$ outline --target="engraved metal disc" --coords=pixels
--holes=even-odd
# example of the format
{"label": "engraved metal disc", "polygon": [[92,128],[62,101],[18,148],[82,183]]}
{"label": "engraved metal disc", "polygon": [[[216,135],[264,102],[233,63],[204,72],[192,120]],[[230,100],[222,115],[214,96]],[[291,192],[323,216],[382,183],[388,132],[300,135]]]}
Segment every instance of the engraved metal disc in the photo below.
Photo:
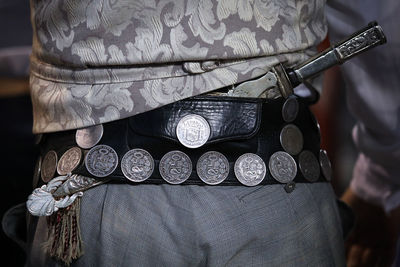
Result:
{"label": "engraved metal disc", "polygon": [[319,162],[315,156],[311,151],[305,150],[300,153],[298,161],[299,167],[299,168],[305,179],[311,182],[314,182],[318,180],[320,176],[320,167]]}
{"label": "engraved metal disc", "polygon": [[103,131],[103,126],[104,125],[101,124],[97,125],[85,128],[79,129],[76,131],[76,135],[75,136],[76,142],[80,147],[85,149],[89,149],[96,145],[101,139],[103,135],[104,129]]}
{"label": "engraved metal disc", "polygon": [[206,143],[210,135],[210,127],[207,121],[203,117],[194,114],[190,114],[182,118],[179,122],[176,129],[176,133],[177,137],[181,144],[189,148],[196,148],[200,147]]}
{"label": "engraved metal disc", "polygon": [[33,181],[32,182],[33,188],[36,188],[38,184],[41,171],[42,158],[40,155],[35,165],[34,173],[33,177]]}
{"label": "engraved metal disc", "polygon": [[287,122],[291,122],[295,120],[298,114],[299,110],[299,104],[295,96],[289,96],[291,97],[287,98],[282,107],[282,116],[283,120]]}
{"label": "engraved metal disc", "polygon": [[301,151],[303,147],[303,136],[300,130],[296,125],[292,124],[288,124],[281,130],[280,137],[280,142],[284,150],[291,155],[296,155],[301,152]]}
{"label": "engraved metal disc", "polygon": [[222,154],[216,151],[210,151],[203,154],[199,159],[196,166],[197,173],[200,179],[205,183],[211,185],[215,185],[220,183],[224,181],[227,177],[229,173],[229,162],[226,157]]}
{"label": "engraved metal disc", "polygon": [[192,163],[189,157],[185,153],[175,150],[177,151],[171,151],[164,155],[160,161],[159,166],[159,170],[161,175],[164,180],[171,184],[178,184],[182,183],[187,180],[190,176],[192,171]]}
{"label": "engraved metal disc", "polygon": [[319,161],[322,171],[323,175],[325,176],[326,180],[331,181],[332,179],[332,174],[333,176],[332,170],[331,163],[328,156],[326,151],[321,149],[320,152],[319,157]]}
{"label": "engraved metal disc", "polygon": [[297,165],[295,161],[292,156],[291,156],[287,153],[282,151],[278,151],[273,154],[270,158],[269,163],[269,168],[270,172],[274,179],[275,179],[279,182],[284,183],[288,183],[292,181],[296,176],[297,172]]}
{"label": "engraved metal disc", "polygon": [[53,178],[56,171],[57,165],[57,155],[55,151],[49,151],[45,156],[43,159],[41,166],[41,176],[42,180],[46,183],[49,181]]}
{"label": "engraved metal disc", "polygon": [[247,153],[240,156],[236,161],[234,166],[234,170],[236,178],[243,184],[247,186],[254,186],[260,184],[264,178],[266,174],[266,166],[262,158],[255,154],[251,153]]}
{"label": "engraved metal disc", "polygon": [[69,149],[61,156],[57,166],[57,171],[59,175],[65,175],[72,172],[79,164],[81,162],[82,154],[81,149],[78,147],[73,147]]}
{"label": "engraved metal disc", "polygon": [[109,175],[117,168],[118,162],[118,156],[114,149],[109,146],[105,145],[97,145],[90,150],[87,154],[85,158],[85,165],[89,173],[97,177],[105,177]]}
{"label": "engraved metal disc", "polygon": [[132,149],[126,153],[123,157],[121,161],[121,169],[125,177],[130,180],[136,182],[141,182],[149,178],[152,174],[154,170],[154,161],[150,153],[145,150],[141,149]]}

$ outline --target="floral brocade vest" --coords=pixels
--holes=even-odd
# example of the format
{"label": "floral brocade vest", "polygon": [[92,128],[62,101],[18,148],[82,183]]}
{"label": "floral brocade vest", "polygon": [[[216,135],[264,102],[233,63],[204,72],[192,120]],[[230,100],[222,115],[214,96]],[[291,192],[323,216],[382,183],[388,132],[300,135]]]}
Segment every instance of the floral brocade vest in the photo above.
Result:
{"label": "floral brocade vest", "polygon": [[324,15],[325,0],[31,0],[34,35],[30,82],[34,114],[33,132],[37,133],[67,130],[103,123],[128,117],[189,97],[201,94],[257,77],[267,72],[274,65],[280,62],[289,66],[306,59],[312,52],[314,47],[323,40],[328,30]]}

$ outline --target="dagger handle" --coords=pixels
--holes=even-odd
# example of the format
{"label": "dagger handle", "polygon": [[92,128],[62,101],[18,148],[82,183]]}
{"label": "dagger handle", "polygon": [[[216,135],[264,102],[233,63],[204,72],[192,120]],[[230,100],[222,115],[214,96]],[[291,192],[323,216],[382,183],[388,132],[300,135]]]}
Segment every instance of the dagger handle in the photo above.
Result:
{"label": "dagger handle", "polygon": [[320,53],[293,69],[288,70],[287,74],[294,88],[302,82],[314,76],[335,65],[341,64],[351,58],[376,46],[386,43],[386,38],[381,27],[375,22],[370,22],[368,26],[355,33],[345,40],[340,42]]}

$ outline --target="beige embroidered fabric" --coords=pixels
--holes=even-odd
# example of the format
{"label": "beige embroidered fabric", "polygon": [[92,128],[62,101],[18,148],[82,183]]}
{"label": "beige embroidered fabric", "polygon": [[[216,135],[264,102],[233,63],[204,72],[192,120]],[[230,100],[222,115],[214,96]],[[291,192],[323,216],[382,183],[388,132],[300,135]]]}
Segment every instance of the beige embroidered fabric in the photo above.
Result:
{"label": "beige embroidered fabric", "polygon": [[150,110],[182,99],[211,91],[257,77],[265,73],[279,61],[289,66],[306,59],[312,48],[325,37],[327,29],[324,13],[325,0],[128,0],[31,0],[34,34],[30,84],[34,113],[34,124],[33,129],[34,133],[59,131],[83,127],[120,119]]}

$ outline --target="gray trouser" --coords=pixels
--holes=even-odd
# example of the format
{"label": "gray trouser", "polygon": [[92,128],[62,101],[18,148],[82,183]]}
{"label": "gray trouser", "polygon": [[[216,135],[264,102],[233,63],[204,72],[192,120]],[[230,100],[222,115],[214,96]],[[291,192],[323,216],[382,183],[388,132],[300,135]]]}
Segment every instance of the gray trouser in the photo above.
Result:
{"label": "gray trouser", "polygon": [[[282,185],[268,185],[252,187],[239,186],[151,185],[107,184],[86,191],[81,202],[81,227],[85,253],[81,258],[74,262],[73,266],[234,266],[345,266],[342,231],[334,194],[329,183],[316,183],[314,184],[297,184],[293,193],[286,193]],[[46,238],[46,220],[41,218],[38,223],[29,259],[32,266],[51,266],[57,265],[43,254],[41,244]]]}

